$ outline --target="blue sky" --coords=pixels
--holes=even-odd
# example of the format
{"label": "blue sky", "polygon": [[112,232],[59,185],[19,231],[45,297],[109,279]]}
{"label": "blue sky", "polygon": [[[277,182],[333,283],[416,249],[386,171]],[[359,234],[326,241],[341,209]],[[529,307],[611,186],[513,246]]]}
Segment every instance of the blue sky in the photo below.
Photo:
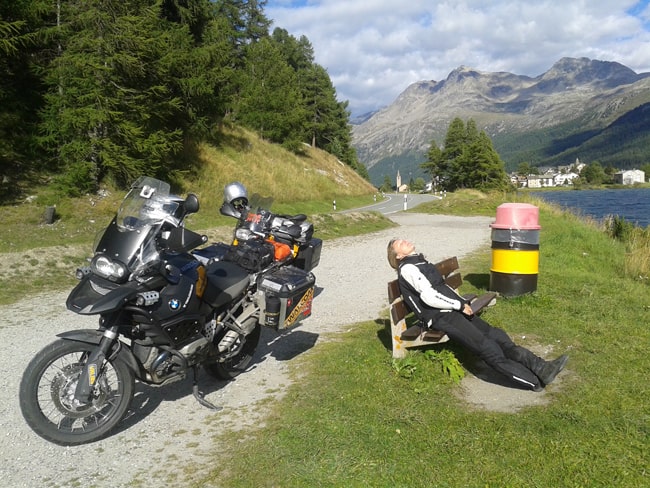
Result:
{"label": "blue sky", "polygon": [[506,71],[520,75],[539,76],[562,57],[580,57],[619,62],[639,73],[650,72],[650,0],[313,0],[268,0],[264,13],[274,22],[273,26],[282,27],[295,37],[306,36],[314,47],[316,62],[326,68],[337,90],[338,99],[350,101],[350,109],[354,116],[389,104],[412,83],[423,80],[443,81],[452,70],[462,65],[482,71]]}

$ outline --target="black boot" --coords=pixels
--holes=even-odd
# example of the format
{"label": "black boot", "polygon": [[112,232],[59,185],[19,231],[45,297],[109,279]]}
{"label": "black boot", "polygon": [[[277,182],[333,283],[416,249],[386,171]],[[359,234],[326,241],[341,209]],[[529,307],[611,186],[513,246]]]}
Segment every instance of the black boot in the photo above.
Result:
{"label": "black boot", "polygon": [[550,384],[563,369],[568,361],[568,355],[563,355],[551,361],[546,361],[542,367],[538,371],[534,371],[544,386]]}

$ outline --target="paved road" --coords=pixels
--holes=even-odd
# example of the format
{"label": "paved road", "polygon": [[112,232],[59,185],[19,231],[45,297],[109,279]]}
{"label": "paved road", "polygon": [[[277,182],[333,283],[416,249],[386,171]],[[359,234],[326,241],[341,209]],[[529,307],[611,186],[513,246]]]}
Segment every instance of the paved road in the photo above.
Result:
{"label": "paved road", "polygon": [[412,208],[422,203],[442,198],[438,196],[429,194],[386,194],[383,200],[379,201],[373,205],[342,211],[342,213],[354,211],[376,211],[386,215]]}

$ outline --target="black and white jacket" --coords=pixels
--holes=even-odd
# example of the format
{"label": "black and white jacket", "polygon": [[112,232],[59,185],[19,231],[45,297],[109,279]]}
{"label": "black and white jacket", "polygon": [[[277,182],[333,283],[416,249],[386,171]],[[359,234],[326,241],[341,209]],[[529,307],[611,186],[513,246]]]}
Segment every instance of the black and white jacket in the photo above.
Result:
{"label": "black and white jacket", "polygon": [[445,283],[443,278],[434,265],[430,263],[420,254],[414,254],[403,258],[400,262],[398,269],[400,291],[407,305],[423,323],[430,327],[437,319],[441,313],[455,311],[462,311],[465,303],[464,299]]}

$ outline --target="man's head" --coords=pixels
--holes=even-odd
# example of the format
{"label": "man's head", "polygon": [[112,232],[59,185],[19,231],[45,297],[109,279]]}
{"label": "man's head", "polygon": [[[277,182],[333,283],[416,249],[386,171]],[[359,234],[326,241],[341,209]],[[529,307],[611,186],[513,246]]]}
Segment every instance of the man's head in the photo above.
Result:
{"label": "man's head", "polygon": [[389,241],[387,249],[387,255],[388,261],[390,265],[393,269],[397,269],[399,265],[399,261],[405,257],[414,253],[415,251],[415,245],[408,240],[400,239],[393,239]]}

